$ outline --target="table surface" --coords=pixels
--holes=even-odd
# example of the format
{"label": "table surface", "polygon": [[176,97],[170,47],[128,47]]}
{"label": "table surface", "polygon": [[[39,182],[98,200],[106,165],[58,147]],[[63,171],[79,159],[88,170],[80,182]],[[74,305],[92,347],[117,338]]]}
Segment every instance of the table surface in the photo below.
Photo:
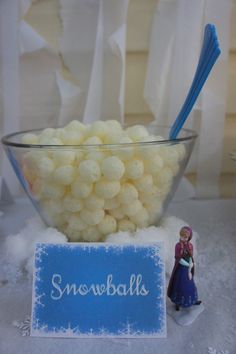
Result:
{"label": "table surface", "polygon": [[200,296],[206,309],[191,326],[182,327],[175,323],[171,317],[167,316],[167,327],[168,335],[166,339],[69,339],[22,337],[18,329],[12,325],[14,320],[22,321],[31,312],[31,282],[25,279],[18,280],[16,284],[7,281],[7,275],[4,262],[4,239],[6,235],[17,233],[22,227],[26,219],[32,217],[35,213],[27,199],[18,199],[14,205],[0,205],[0,210],[4,213],[0,218],[0,354],[28,354],[47,353],[64,354],[83,353],[104,354],[108,353],[163,354],[167,353],[184,354],[214,354],[236,354],[236,305],[235,259],[236,251],[236,199],[190,200],[172,203],[167,214],[176,216],[186,221],[199,234],[198,249],[198,255],[196,260],[196,273],[195,278]]}

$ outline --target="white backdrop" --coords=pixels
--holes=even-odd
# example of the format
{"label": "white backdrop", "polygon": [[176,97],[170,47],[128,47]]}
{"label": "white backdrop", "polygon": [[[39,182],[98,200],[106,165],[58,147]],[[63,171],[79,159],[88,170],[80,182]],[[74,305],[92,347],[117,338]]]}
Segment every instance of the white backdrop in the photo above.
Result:
{"label": "white backdrop", "polygon": [[[68,117],[77,118],[86,122],[97,119],[118,119],[124,121],[126,28],[129,0],[60,0],[60,16],[62,23],[62,31],[59,39],[59,52],[52,48],[46,40],[23,20],[23,16],[29,10],[32,0],[0,0],[0,75],[1,79],[0,94],[0,127],[1,135],[21,129],[27,129],[64,124],[68,121]],[[226,72],[228,53],[229,20],[231,0],[158,0],[153,18],[146,78],[144,85],[144,96],[157,121],[166,124],[171,124],[183,102],[192,81],[198,58],[204,25],[209,22],[216,24],[222,53],[195,107],[187,126],[197,130],[199,134],[198,145],[188,169],[197,172],[197,195],[201,197],[214,197],[218,195],[218,180],[221,168],[224,127],[226,88]],[[18,194],[18,184],[1,150],[0,161],[0,173],[7,181],[13,194]],[[67,80],[63,77],[61,58],[71,74],[72,80]]]}

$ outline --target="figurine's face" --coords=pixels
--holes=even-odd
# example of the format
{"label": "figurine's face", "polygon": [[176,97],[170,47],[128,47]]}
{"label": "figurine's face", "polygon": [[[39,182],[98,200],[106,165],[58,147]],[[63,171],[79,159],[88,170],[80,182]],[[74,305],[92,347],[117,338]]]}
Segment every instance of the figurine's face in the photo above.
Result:
{"label": "figurine's face", "polygon": [[180,240],[183,242],[187,242],[190,236],[190,232],[189,234],[188,230],[182,230],[180,234]]}

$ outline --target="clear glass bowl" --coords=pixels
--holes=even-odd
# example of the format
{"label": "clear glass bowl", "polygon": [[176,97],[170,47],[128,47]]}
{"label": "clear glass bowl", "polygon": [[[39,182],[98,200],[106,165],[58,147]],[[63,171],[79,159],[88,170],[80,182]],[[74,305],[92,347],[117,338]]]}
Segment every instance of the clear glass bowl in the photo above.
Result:
{"label": "clear glass bowl", "polygon": [[[131,143],[84,145],[34,145],[21,143],[22,137],[27,133],[40,134],[44,129],[19,132],[5,136],[2,140],[6,153],[21,185],[44,222],[48,226],[55,227],[67,235],[70,241],[103,241],[107,234],[119,231],[132,231],[152,225],[157,225],[167,208],[174,195],[192,152],[197,135],[191,130],[183,129],[177,140],[168,140],[170,128],[150,124],[145,126],[152,137],[159,136],[163,138],[150,138],[146,141]],[[103,160],[112,157],[109,161],[113,167],[107,167]],[[122,176],[117,175],[118,171],[122,172]],[[117,164],[118,158],[121,163]],[[123,171],[119,170],[122,165]]]}

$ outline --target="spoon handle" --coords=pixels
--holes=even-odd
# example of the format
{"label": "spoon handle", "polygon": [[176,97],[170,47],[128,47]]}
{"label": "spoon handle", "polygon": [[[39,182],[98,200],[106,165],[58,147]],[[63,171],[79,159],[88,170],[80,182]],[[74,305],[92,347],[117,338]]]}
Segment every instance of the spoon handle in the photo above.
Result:
{"label": "spoon handle", "polygon": [[197,67],[190,89],[182,107],[171,128],[169,136],[170,139],[176,139],[195,103],[207,78],[217,59],[221,52],[219,46],[219,45],[216,33],[215,26],[211,24],[206,24],[204,32],[204,37],[203,41],[200,55]]}

